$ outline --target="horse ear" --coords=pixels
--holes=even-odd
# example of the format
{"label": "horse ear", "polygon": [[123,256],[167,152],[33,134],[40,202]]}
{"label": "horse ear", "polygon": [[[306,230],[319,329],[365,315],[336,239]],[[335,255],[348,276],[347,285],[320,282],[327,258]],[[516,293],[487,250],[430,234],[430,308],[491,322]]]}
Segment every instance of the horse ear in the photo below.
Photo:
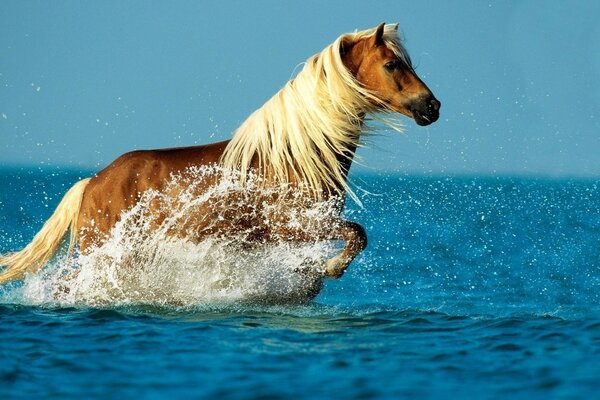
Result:
{"label": "horse ear", "polygon": [[346,38],[345,38],[341,40],[340,45],[340,54],[342,58],[346,56],[350,50],[351,47],[350,40]]}
{"label": "horse ear", "polygon": [[385,25],[385,22],[382,22],[382,23],[378,25],[374,33],[369,40],[369,44],[373,47],[379,46],[384,44],[383,37]]}

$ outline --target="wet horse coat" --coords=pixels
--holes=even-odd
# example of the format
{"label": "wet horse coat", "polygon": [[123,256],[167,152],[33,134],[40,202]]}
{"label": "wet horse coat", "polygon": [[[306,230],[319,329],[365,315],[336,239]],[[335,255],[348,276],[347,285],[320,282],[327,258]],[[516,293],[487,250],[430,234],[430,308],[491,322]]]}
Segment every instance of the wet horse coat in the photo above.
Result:
{"label": "wet horse coat", "polygon": [[[179,176],[181,185],[186,185],[186,170],[202,166],[218,166],[222,168],[199,186],[197,195],[228,177],[224,171],[235,171],[242,184],[255,174],[267,191],[256,191],[250,199],[235,193],[213,197],[183,223],[170,230],[169,234],[198,242],[209,236],[226,236],[241,232],[247,233],[248,240],[254,242],[280,240],[343,240],[347,243],[341,253],[327,261],[323,269],[324,276],[338,278],[367,243],[365,231],[359,224],[339,218],[345,193],[354,196],[347,183],[347,177],[367,114],[380,113],[400,113],[413,118],[421,126],[438,120],[440,104],[413,70],[409,57],[397,37],[397,25],[382,24],[374,29],[343,35],[324,50],[307,61],[302,71],[262,107],[250,116],[236,132],[232,140],[202,146],[131,152],[123,155],[93,177],[79,182],[69,191],[53,215],[30,244],[21,251],[1,258],[0,263],[9,266],[0,277],[0,282],[19,278],[44,266],[56,249],[67,230],[71,229],[72,244],[77,244],[83,253],[92,246],[101,245],[124,211],[133,207],[148,190],[163,192],[175,176]],[[337,198],[338,216],[315,222],[306,220],[293,227],[286,223],[286,209],[311,207],[315,203]],[[169,217],[169,211],[156,202],[149,211],[158,214],[157,223]],[[177,197],[177,190],[169,186],[172,196]],[[394,129],[397,125],[384,119]]]}

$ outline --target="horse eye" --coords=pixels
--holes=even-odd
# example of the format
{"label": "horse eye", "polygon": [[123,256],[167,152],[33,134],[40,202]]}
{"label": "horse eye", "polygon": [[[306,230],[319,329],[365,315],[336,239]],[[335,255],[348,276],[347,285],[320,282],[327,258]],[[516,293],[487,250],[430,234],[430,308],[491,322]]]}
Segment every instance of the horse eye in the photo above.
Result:
{"label": "horse eye", "polygon": [[384,66],[388,71],[392,71],[396,69],[398,66],[398,65],[397,61],[391,61],[387,63]]}

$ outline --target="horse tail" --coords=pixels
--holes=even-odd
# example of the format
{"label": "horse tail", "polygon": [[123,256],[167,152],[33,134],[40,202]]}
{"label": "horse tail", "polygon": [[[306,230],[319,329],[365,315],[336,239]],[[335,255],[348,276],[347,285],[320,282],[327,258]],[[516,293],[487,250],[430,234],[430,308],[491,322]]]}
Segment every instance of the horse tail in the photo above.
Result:
{"label": "horse tail", "polygon": [[50,259],[61,243],[63,238],[70,228],[71,234],[69,252],[71,252],[76,242],[77,236],[76,230],[81,203],[85,188],[91,178],[86,178],[75,183],[65,195],[50,218],[46,222],[30,243],[21,251],[0,256],[0,266],[6,265],[7,267],[0,275],[0,284],[15,279],[21,279],[28,273],[34,273],[40,270]]}

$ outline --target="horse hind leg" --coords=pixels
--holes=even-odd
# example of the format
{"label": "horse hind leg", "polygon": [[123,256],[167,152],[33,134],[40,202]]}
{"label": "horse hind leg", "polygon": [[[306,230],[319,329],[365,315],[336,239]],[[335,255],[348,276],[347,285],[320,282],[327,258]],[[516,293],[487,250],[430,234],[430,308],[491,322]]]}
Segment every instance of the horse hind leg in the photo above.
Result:
{"label": "horse hind leg", "polygon": [[338,224],[339,230],[329,239],[345,240],[346,244],[342,252],[330,259],[325,264],[325,269],[324,273],[325,277],[336,279],[340,278],[357,255],[367,247],[367,236],[363,227],[357,223],[348,221],[342,221]]}

